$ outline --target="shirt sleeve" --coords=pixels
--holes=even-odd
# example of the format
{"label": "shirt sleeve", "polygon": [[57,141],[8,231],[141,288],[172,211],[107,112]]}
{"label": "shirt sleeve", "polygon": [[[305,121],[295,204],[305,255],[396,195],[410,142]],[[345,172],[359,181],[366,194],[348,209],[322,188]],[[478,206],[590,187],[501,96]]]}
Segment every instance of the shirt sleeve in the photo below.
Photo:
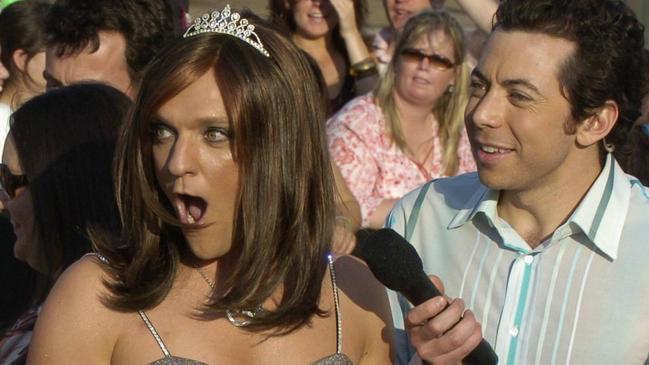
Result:
{"label": "shirt sleeve", "polygon": [[[379,178],[380,170],[374,157],[378,139],[370,130],[368,134],[366,126],[376,124],[376,114],[359,102],[350,107],[346,107],[330,119],[327,124],[327,129],[329,149],[332,157],[338,166],[347,185],[361,207],[362,223],[365,227],[368,223],[368,218],[383,199],[375,193],[375,187]],[[358,130],[361,125],[363,130]]]}

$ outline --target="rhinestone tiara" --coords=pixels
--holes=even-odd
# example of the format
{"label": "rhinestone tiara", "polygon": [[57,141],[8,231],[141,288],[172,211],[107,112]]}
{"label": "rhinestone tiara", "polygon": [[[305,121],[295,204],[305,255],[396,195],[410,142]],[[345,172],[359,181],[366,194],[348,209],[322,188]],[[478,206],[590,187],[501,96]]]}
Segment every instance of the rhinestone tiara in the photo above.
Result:
{"label": "rhinestone tiara", "polygon": [[236,12],[232,12],[228,3],[222,11],[214,11],[210,13],[206,13],[195,19],[185,32],[182,38],[187,38],[198,34],[207,33],[216,33],[227,34],[238,38],[252,46],[265,56],[270,57],[269,53],[265,49],[258,35],[254,32],[255,26],[249,23],[247,19],[241,18],[240,14]]}

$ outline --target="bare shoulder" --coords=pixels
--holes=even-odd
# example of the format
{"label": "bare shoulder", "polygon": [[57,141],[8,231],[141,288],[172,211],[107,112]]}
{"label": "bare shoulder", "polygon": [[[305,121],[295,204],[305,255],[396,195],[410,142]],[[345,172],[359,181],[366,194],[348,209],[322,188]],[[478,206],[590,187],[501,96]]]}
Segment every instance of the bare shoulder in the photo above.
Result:
{"label": "bare shoulder", "polygon": [[337,284],[340,290],[341,304],[344,319],[343,328],[351,326],[362,331],[364,351],[360,364],[392,364],[390,356],[392,348],[393,329],[390,308],[385,287],[375,279],[368,267],[361,261],[351,256],[342,256],[335,261],[334,266]]}
{"label": "bare shoulder", "polygon": [[103,283],[108,277],[100,260],[93,256],[85,256],[67,269],[56,282],[43,306],[35,327],[28,359],[28,364],[74,364],[91,363],[95,364],[110,363],[110,358],[119,330],[122,314],[106,307],[101,299],[107,292]]}

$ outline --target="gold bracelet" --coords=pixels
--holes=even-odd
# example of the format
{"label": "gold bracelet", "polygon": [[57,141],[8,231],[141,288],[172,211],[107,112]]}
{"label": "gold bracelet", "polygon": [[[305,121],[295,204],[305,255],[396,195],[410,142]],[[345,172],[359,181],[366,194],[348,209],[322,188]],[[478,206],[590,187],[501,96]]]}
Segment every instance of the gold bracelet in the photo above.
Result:
{"label": "gold bracelet", "polygon": [[361,61],[350,66],[349,72],[350,76],[355,77],[367,71],[374,69],[376,69],[376,63],[372,57],[371,56]]}

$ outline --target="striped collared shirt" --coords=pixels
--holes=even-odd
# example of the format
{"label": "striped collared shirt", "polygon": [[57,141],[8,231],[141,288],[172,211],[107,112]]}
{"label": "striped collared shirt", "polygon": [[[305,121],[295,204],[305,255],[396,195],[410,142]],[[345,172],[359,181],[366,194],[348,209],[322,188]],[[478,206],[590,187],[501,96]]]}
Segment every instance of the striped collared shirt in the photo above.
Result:
{"label": "striped collared shirt", "polygon": [[[600,175],[567,221],[558,228],[551,237],[533,249],[497,213],[498,191],[491,190],[481,184],[476,173],[435,181],[405,196],[395,207],[389,216],[387,226],[407,237],[422,257],[425,272],[441,277],[449,297],[462,297],[481,323],[484,337],[497,352],[500,364],[649,364],[649,200],[648,191],[633,177],[625,174],[610,155]],[[403,298],[390,291],[390,297],[397,334],[396,364],[407,364],[414,355],[403,330],[403,315],[409,306]],[[423,198],[417,219],[409,220],[419,196]]]}

